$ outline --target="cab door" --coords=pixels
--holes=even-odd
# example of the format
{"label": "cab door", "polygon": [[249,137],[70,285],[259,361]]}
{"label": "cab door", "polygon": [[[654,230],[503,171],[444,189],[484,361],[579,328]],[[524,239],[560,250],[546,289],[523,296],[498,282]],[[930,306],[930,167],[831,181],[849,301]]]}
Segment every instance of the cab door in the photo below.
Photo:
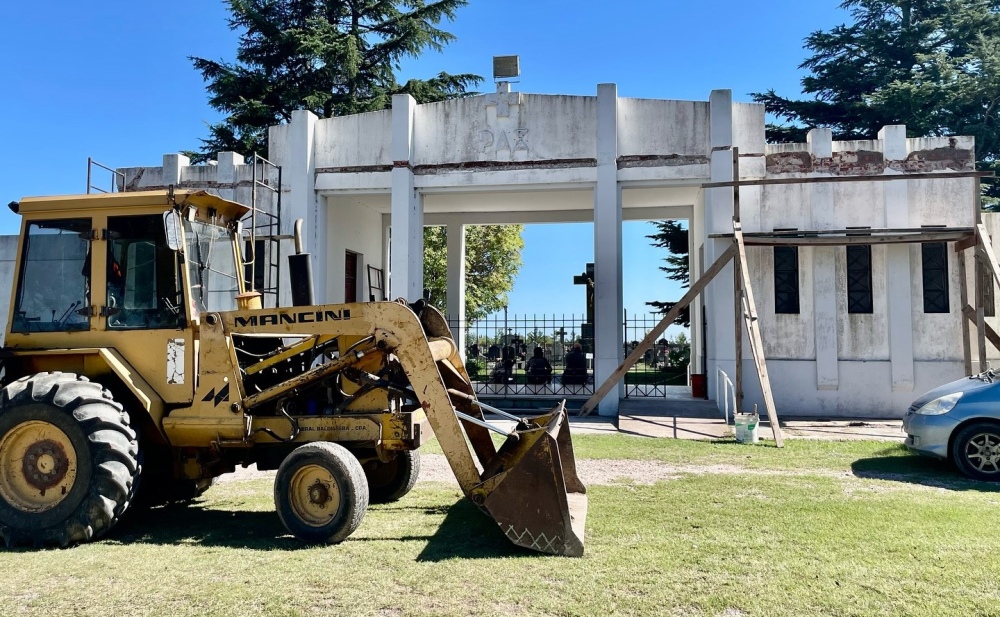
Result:
{"label": "cab door", "polygon": [[105,331],[111,346],[117,349],[167,403],[189,403],[192,399],[194,388],[194,345],[185,310],[182,257],[178,252],[168,247],[164,230],[163,213],[151,215],[113,216],[106,219],[106,294],[98,316],[98,327]]}

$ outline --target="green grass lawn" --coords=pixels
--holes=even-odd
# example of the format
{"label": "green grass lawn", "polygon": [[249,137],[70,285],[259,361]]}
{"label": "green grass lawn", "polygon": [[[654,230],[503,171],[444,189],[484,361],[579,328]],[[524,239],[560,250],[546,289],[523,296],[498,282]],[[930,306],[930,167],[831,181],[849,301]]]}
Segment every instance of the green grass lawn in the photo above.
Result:
{"label": "green grass lawn", "polygon": [[653,485],[591,486],[585,557],[577,559],[546,556],[517,549],[456,490],[425,483],[397,504],[372,506],[360,530],[340,546],[307,547],[288,537],[273,511],[270,482],[263,480],[220,484],[192,507],[155,509],[142,518],[123,523],[102,541],[68,550],[1,552],[0,615],[483,615],[946,615],[1000,614],[1000,540],[990,527],[1000,496],[991,486],[961,481],[944,465],[905,455],[900,448],[872,442],[816,442],[789,440],[787,448],[584,435],[575,438],[578,458],[632,458],[695,466],[740,466],[746,472],[690,473]]}

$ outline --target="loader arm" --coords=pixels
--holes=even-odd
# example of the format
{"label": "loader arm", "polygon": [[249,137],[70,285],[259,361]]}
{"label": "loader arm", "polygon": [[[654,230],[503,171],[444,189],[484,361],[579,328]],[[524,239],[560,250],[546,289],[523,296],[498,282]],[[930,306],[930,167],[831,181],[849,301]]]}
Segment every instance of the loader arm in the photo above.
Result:
{"label": "loader arm", "polygon": [[[477,401],[473,387],[444,318],[437,309],[420,303],[412,307],[400,301],[269,309],[219,313],[221,329],[229,336],[315,337],[296,344],[305,348],[336,337],[359,341],[357,349],[295,377],[297,387],[349,367],[356,371],[358,365],[379,354],[398,362],[406,379],[384,385],[386,389],[421,407],[464,494],[496,520],[506,535],[516,544],[545,552],[575,556],[583,553],[583,527],[586,514],[586,490],[577,477],[565,409],[562,403],[541,417],[517,419],[517,425],[509,430],[486,423],[483,409],[488,407]],[[244,395],[240,403],[251,417],[256,407],[274,397],[268,392]],[[498,450],[489,436],[490,429],[507,435],[506,442]],[[288,390],[289,384],[275,385],[274,396]],[[293,352],[287,348],[275,352],[276,358]]]}

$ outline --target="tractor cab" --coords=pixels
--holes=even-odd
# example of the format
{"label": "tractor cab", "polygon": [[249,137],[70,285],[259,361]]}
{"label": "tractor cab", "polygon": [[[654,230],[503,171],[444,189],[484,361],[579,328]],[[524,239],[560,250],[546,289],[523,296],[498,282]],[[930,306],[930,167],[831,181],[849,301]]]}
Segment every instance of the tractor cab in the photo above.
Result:
{"label": "tractor cab", "polygon": [[200,313],[236,309],[236,298],[242,291],[236,236],[246,208],[203,192],[153,192],[24,199],[17,205],[23,220],[20,260],[8,322],[7,344],[23,346],[31,335],[46,333],[101,332],[121,330],[178,330],[197,320]]}

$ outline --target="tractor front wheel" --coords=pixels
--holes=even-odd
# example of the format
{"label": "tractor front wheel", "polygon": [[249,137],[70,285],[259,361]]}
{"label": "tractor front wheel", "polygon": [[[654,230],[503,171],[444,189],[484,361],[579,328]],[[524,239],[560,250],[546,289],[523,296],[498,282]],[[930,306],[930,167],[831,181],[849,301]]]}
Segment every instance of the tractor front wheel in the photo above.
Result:
{"label": "tractor front wheel", "polygon": [[139,471],[137,436],[130,426],[128,415],[103,387],[75,374],[63,373],[40,373],[14,381],[0,392],[0,535],[9,547],[20,544],[64,546],[97,538],[112,528],[129,505]]}
{"label": "tractor front wheel", "polygon": [[285,458],[277,472],[274,488],[274,497],[277,512],[286,529],[299,539],[311,543],[340,543],[360,526],[366,512],[369,500],[368,486],[361,464],[345,447],[333,443],[317,442],[298,447]]}

